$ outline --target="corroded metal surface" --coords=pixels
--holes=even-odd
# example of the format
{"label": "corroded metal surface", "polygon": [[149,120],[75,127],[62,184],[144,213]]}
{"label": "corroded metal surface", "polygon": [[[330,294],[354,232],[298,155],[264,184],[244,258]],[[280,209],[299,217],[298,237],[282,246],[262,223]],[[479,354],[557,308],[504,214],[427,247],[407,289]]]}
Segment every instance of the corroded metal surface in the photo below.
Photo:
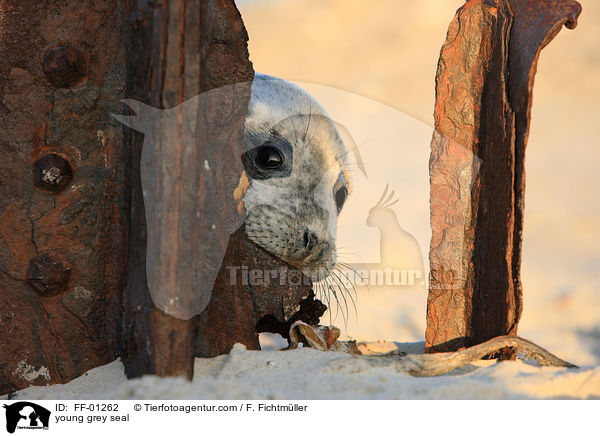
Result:
{"label": "corroded metal surface", "polygon": [[[114,360],[119,336],[119,301],[125,262],[125,187],[123,183],[122,136],[109,114],[118,109],[124,82],[124,52],[118,14],[119,2],[114,0],[82,1],[39,1],[1,0],[0,9],[0,148],[2,155],[0,179],[0,394],[30,385],[66,382],[92,368]],[[87,59],[93,59],[88,70]]]}
{"label": "corroded metal surface", "polygon": [[[136,35],[130,48],[131,87],[128,97],[159,109],[173,108],[198,95],[216,88],[237,83],[247,84],[246,89],[235,93],[215,93],[218,98],[204,99],[198,110],[197,148],[186,164],[194,166],[198,178],[191,182],[191,190],[200,219],[190,227],[188,238],[195,245],[194,252],[199,260],[212,258],[216,251],[225,251],[231,234],[236,229],[224,224],[238,216],[233,193],[238,184],[242,170],[239,150],[248,103],[253,72],[248,56],[246,32],[233,0],[189,0],[164,2],[156,6],[146,4],[136,11]],[[143,135],[128,132],[133,157],[129,183],[133,186],[128,281],[124,297],[124,342],[123,355],[128,376],[147,374],[192,376],[197,320],[187,314],[181,319],[167,314],[155,306],[148,289],[146,274],[147,231],[154,230],[148,228],[145,217],[139,164],[144,140]],[[166,284],[182,302],[194,302],[196,289],[190,286],[180,288],[177,282],[183,278],[176,275],[152,277],[152,283]],[[186,220],[178,206],[158,211],[175,227]],[[182,168],[159,164],[158,185],[182,173]],[[169,249],[173,253],[181,252],[180,238],[161,239],[162,249]],[[162,255],[157,259],[155,275],[176,271],[167,265],[170,260]],[[184,143],[176,135],[166,144],[183,157]],[[149,57],[141,57],[138,53],[148,53]],[[198,335],[208,334],[201,328]],[[213,281],[214,277],[197,279]],[[175,171],[168,175],[162,171]],[[184,262],[194,259],[178,259]],[[210,239],[207,232],[213,232]]]}
{"label": "corroded metal surface", "polygon": [[42,254],[37,256],[31,260],[27,274],[27,281],[31,287],[41,295],[50,295],[51,293],[66,291],[70,275],[70,268],[65,266],[61,261],[53,258],[46,254]]}
{"label": "corroded metal surface", "polygon": [[[197,355],[203,357],[211,357],[229,352],[235,343],[242,343],[249,349],[259,349],[258,333],[265,331],[279,333],[284,337],[288,337],[290,326],[296,321],[301,320],[310,324],[316,324],[327,308],[319,301],[314,299],[311,282],[297,270],[275,258],[248,240],[245,236],[243,226],[232,235],[218,276],[214,286],[212,298],[206,310],[199,317],[197,348]],[[250,273],[258,273],[260,278],[253,281]]]}
{"label": "corroded metal surface", "polygon": [[[533,80],[540,51],[558,32],[563,25],[573,29],[581,9],[577,2],[569,0],[469,0],[458,12],[449,28],[446,42],[442,48],[436,81],[435,127],[430,163],[431,183],[431,214],[432,236],[430,255],[431,270],[427,317],[426,343],[428,352],[454,350],[478,343],[499,335],[515,335],[522,308],[520,273],[524,188],[524,155],[529,125]],[[504,352],[502,357],[510,357],[510,352]]]}
{"label": "corroded metal surface", "polygon": [[64,158],[56,154],[52,153],[37,160],[33,165],[33,182],[35,186],[43,190],[55,193],[63,191],[70,183],[73,177],[73,170],[71,164]]}
{"label": "corroded metal surface", "polygon": [[66,45],[60,44],[47,50],[43,58],[43,70],[47,78],[54,86],[62,88],[69,88],[79,83],[84,80],[88,73],[88,64],[89,60],[83,52],[74,47]]}

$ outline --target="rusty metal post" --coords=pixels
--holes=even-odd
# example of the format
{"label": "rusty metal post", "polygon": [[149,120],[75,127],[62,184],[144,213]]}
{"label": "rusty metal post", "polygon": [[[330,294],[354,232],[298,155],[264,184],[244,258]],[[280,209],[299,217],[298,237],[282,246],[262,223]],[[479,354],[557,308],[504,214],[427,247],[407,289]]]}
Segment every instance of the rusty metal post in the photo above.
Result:
{"label": "rusty metal post", "polygon": [[[457,13],[449,28],[447,39],[441,50],[436,81],[435,129],[430,162],[432,239],[430,253],[431,270],[427,314],[426,345],[427,352],[456,350],[501,335],[516,335],[522,308],[522,292],[520,274],[524,195],[524,157],[528,134],[534,77],[540,50],[550,42],[563,26],[574,29],[582,7],[574,0],[469,0]],[[512,358],[510,350],[505,350],[499,357]]]}
{"label": "rusty metal post", "polygon": [[[236,212],[233,195],[242,171],[238,148],[242,141],[243,125],[247,110],[253,73],[247,50],[247,34],[233,0],[170,0],[135,11],[137,32],[129,51],[131,61],[130,98],[142,101],[156,108],[172,108],[191,98],[216,88],[238,83],[247,83],[245,92],[238,92],[235,97],[227,93],[218,93],[217,99],[208,99],[199,116],[208,118],[201,123],[206,128],[199,132],[196,160],[200,162],[207,161],[220,163],[218,174],[203,175],[198,185],[198,200],[205,222],[221,223]],[[197,318],[178,319],[155,307],[149,293],[146,278],[146,226],[139,165],[143,139],[142,135],[136,134],[130,137],[132,156],[130,180],[132,184],[130,250],[127,285],[124,296],[124,345],[123,354],[127,375],[131,377],[150,374],[192,377],[197,333]],[[205,256],[210,256],[213,248],[206,243],[206,239],[196,227],[193,234]],[[183,289],[182,298],[193,298],[194,289]],[[162,211],[177,222],[179,211]],[[218,226],[214,232],[227,232],[225,226]],[[172,147],[183,147],[174,137]],[[230,234],[219,235],[226,243]]]}
{"label": "rusty metal post", "polygon": [[0,394],[30,386],[66,382],[92,368],[114,360],[120,334],[120,295],[126,263],[127,189],[123,181],[125,163],[122,158],[122,132],[109,114],[118,110],[124,89],[126,60],[118,0],[93,0],[37,1],[1,0],[0,6],[0,148],[2,155],[0,176]]}

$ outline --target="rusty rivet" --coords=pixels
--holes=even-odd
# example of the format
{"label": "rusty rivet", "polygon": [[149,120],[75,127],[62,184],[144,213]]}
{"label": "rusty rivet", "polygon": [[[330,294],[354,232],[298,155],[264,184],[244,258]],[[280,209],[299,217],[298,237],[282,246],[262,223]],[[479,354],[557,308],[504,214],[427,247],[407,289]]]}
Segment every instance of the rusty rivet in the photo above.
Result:
{"label": "rusty rivet", "polygon": [[49,191],[53,193],[57,193],[65,189],[71,181],[73,176],[73,171],[69,162],[60,156],[55,154],[48,154],[34,163],[33,168],[34,185],[39,188]]}
{"label": "rusty rivet", "polygon": [[86,56],[77,49],[72,47],[60,45],[48,49],[44,55],[43,62],[43,69],[48,79],[54,86],[62,88],[69,88],[81,82],[88,75],[88,60]]}
{"label": "rusty rivet", "polygon": [[43,254],[33,258],[30,262],[27,274],[27,282],[33,289],[41,295],[47,295],[64,291],[66,289],[70,274],[70,269],[66,267],[59,261],[51,257],[47,254]]}

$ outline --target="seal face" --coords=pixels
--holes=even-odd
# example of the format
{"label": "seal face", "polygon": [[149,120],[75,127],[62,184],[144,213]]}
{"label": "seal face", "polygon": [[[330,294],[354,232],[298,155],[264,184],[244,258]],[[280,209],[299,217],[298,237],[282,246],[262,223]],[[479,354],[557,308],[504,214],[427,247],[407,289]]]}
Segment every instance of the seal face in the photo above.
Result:
{"label": "seal face", "polygon": [[333,122],[315,99],[299,87],[283,80],[257,73],[252,85],[252,94],[245,126],[244,143],[245,151],[242,158],[248,185],[242,200],[246,214],[245,227],[248,238],[277,257],[304,271],[315,282],[327,277],[336,264],[337,217],[343,206],[349,191],[347,151]]}

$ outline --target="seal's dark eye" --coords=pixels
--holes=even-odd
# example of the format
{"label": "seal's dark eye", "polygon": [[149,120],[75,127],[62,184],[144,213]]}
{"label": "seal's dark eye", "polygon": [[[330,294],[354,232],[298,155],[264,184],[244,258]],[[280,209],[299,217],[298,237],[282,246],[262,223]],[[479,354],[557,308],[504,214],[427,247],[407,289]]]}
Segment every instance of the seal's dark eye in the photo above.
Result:
{"label": "seal's dark eye", "polygon": [[338,215],[341,210],[342,209],[348,195],[348,191],[346,187],[342,185],[335,193],[335,199]]}
{"label": "seal's dark eye", "polygon": [[284,160],[283,156],[278,149],[272,146],[264,146],[259,149],[256,154],[256,163],[260,168],[270,170],[274,170],[280,168],[283,164]]}
{"label": "seal's dark eye", "polygon": [[293,146],[283,138],[276,138],[262,142],[257,146],[249,149],[241,156],[244,167],[249,177],[256,180],[266,180],[272,178],[284,178],[290,176],[293,162]]}

